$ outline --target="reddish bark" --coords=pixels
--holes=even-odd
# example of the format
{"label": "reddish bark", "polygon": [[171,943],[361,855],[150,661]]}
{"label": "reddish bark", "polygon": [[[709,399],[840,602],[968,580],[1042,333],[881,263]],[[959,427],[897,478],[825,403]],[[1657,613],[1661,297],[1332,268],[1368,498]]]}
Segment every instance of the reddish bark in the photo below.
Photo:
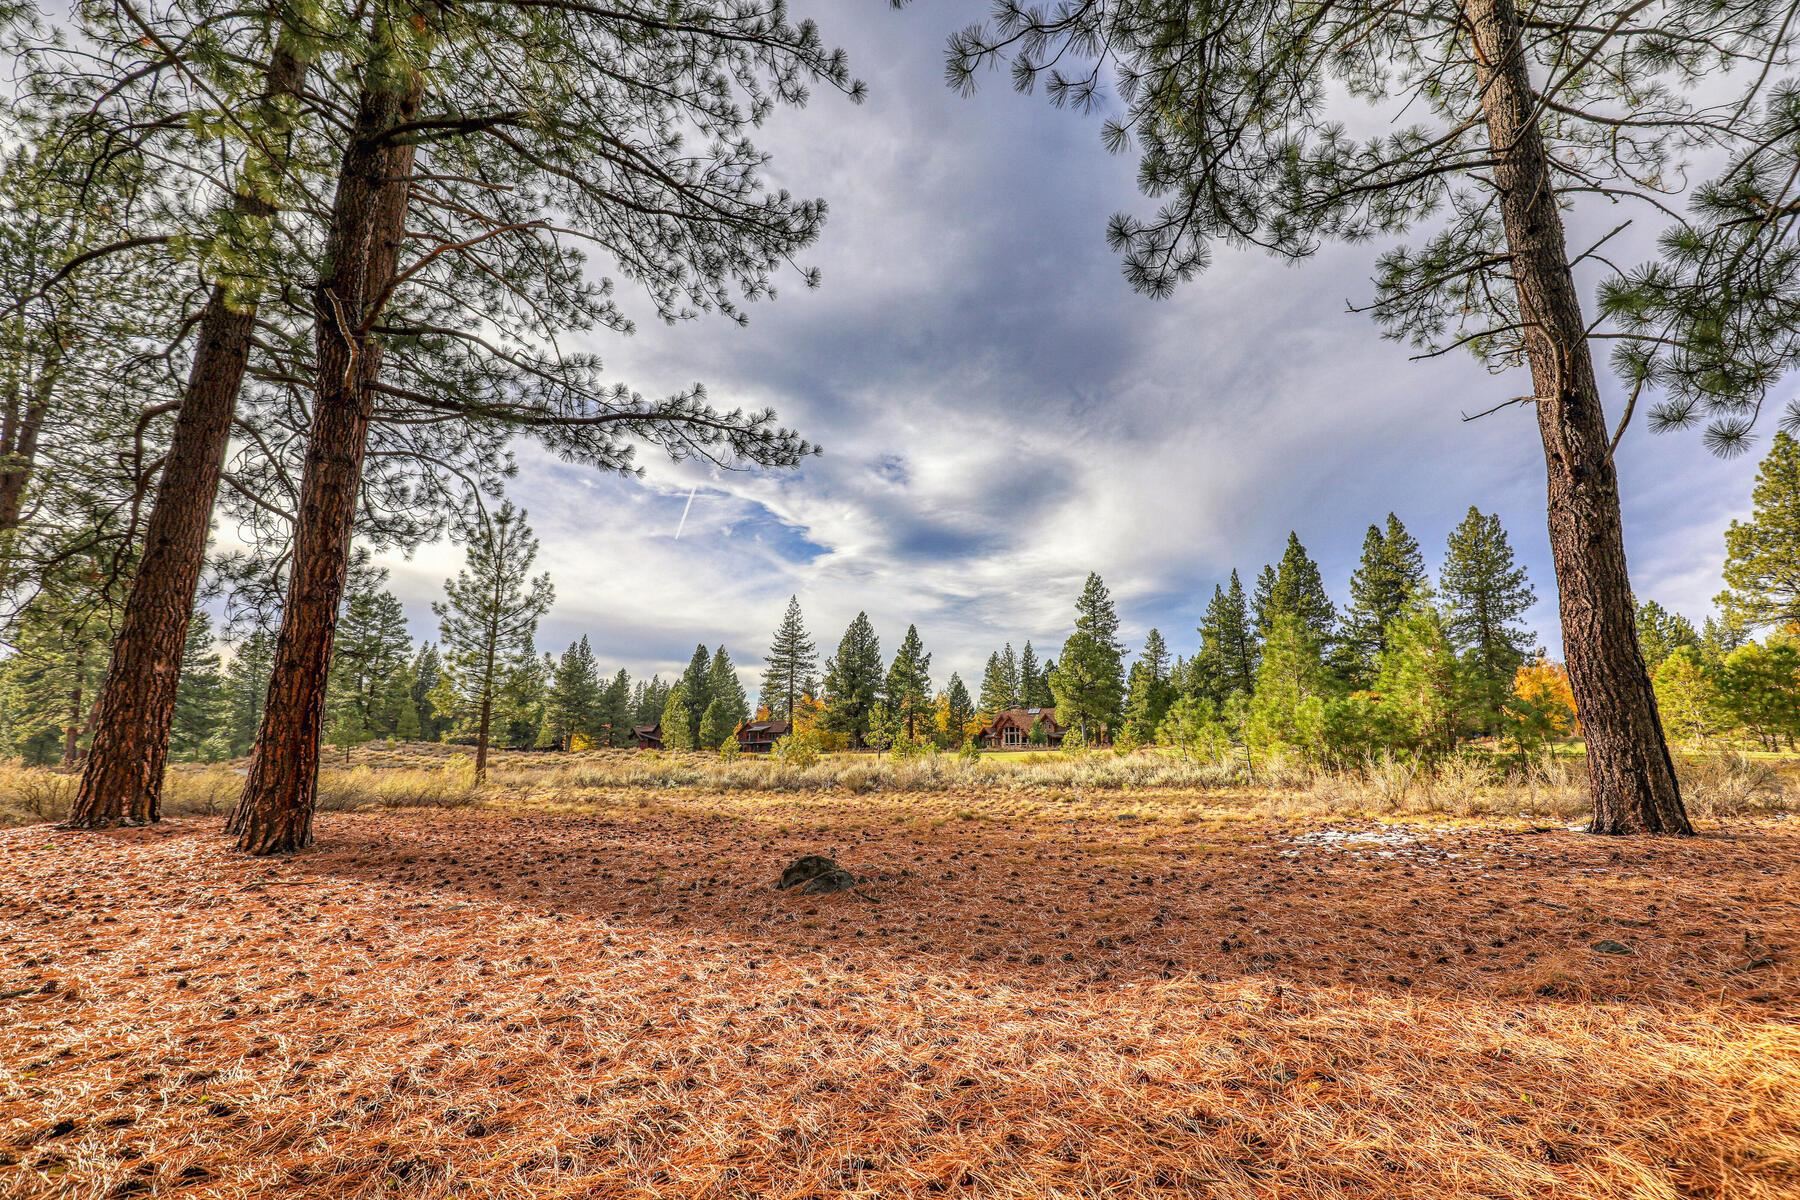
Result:
{"label": "reddish bark", "polygon": [[[423,91],[418,73],[407,70],[402,92],[367,84],[339,173],[323,273],[314,297],[318,379],[296,527],[288,595],[250,777],[227,826],[242,850],[259,855],[297,851],[310,843],[327,683],[337,615],[345,583],[374,385],[380,373],[382,346],[370,333],[395,278],[409,196],[414,146],[389,142],[383,135],[415,114]],[[370,67],[366,79],[391,79],[393,74]]]}
{"label": "reddish bark", "polygon": [[[182,657],[204,559],[213,508],[255,326],[256,304],[239,300],[222,284],[214,287],[200,321],[194,359],[147,524],[143,551],[124,611],[99,702],[93,740],[68,827],[93,829],[160,820],[160,799]],[[272,55],[265,97],[298,94],[309,66],[285,37]],[[238,213],[266,218],[275,212],[266,200],[245,188],[233,202]]]}
{"label": "reddish bark", "polygon": [[1691,833],[1637,635],[1624,546],[1616,472],[1578,294],[1568,260],[1564,230],[1522,46],[1522,25],[1513,0],[1467,0],[1464,11],[1473,34],[1477,74],[1511,261],[1547,468],[1549,527],[1569,677],[1586,739],[1594,833]]}

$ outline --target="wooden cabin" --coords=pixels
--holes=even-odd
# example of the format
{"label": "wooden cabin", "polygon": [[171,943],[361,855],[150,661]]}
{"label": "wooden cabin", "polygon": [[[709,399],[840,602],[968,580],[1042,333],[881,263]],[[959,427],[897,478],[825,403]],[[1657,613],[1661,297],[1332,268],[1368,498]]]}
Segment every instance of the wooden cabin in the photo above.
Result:
{"label": "wooden cabin", "polygon": [[644,725],[634,725],[631,730],[634,747],[641,750],[646,749],[661,750],[663,745],[660,722],[654,724]]}
{"label": "wooden cabin", "polygon": [[1037,744],[1041,748],[1054,748],[1060,745],[1066,732],[1065,728],[1056,722],[1054,707],[1022,707],[1001,711],[977,735],[982,748],[1001,750],[1023,750],[1033,748],[1032,729],[1041,722],[1045,741]]}
{"label": "wooden cabin", "polygon": [[740,750],[746,753],[766,754],[771,752],[776,741],[790,733],[791,725],[790,721],[769,719],[744,722],[739,726],[736,735]]}

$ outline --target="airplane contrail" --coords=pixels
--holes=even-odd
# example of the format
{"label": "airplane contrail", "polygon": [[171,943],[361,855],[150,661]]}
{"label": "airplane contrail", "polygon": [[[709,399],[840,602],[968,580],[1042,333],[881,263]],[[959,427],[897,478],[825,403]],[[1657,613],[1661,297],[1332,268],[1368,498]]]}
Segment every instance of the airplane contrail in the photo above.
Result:
{"label": "airplane contrail", "polygon": [[684,529],[697,489],[697,484],[691,490],[676,530],[674,536],[674,540],[679,540]]}

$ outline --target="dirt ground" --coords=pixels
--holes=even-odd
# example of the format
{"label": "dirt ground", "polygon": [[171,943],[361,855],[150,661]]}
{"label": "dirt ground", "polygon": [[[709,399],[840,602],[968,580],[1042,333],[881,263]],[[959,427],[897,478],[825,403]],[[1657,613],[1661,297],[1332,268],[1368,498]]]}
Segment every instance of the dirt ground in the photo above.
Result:
{"label": "dirt ground", "polygon": [[[1684,842],[1603,840],[1560,829],[1064,816],[959,798],[617,796],[556,812],[406,811],[320,816],[317,848],[290,860],[247,860],[229,851],[212,818],[95,836],[24,827],[0,835],[0,1196],[533,1197],[1764,1197],[1800,1197],[1800,821],[1746,822]],[[805,898],[771,888],[790,859],[828,852],[868,879],[852,893]]]}

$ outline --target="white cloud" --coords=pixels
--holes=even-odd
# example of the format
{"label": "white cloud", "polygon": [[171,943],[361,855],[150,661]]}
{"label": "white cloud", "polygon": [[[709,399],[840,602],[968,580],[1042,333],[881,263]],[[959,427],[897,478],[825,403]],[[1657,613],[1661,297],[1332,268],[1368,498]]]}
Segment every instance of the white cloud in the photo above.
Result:
{"label": "white cloud", "polygon": [[[875,89],[860,110],[823,94],[802,114],[777,113],[764,137],[780,184],[830,198],[833,213],[812,260],[826,272],[821,291],[786,285],[778,302],[754,306],[747,330],[706,318],[670,329],[647,321],[635,338],[595,343],[617,375],[650,394],[705,380],[718,403],[773,408],[827,451],[795,474],[722,473],[645,458],[645,480],[598,479],[521,446],[522,471],[510,490],[531,513],[559,599],[539,641],[555,648],[586,632],[604,663],[642,672],[679,670],[695,642],[726,643],[749,680],[790,592],[799,595],[824,655],[857,610],[868,610],[889,651],[912,621],[935,653],[936,677],[977,674],[988,651],[1008,639],[1055,653],[1086,571],[1102,572],[1134,637],[1156,622],[1184,653],[1211,586],[1238,566],[1247,583],[1297,529],[1341,597],[1366,525],[1396,511],[1434,557],[1469,504],[1500,513],[1544,600],[1534,615],[1541,637],[1555,634],[1539,443],[1529,413],[1516,409],[1467,425],[1459,417],[1521,390],[1462,356],[1415,363],[1344,302],[1364,297],[1377,246],[1334,247],[1298,266],[1229,251],[1169,302],[1130,293],[1101,237],[1110,210],[1137,207],[1130,160],[1104,154],[1095,122],[1010,93],[999,75],[971,102],[941,86],[941,36],[955,21],[940,3],[898,13],[840,5],[825,23]],[[1629,542],[1640,591],[1699,617],[1717,585],[1720,529],[1747,499],[1753,463],[1713,461],[1694,438],[1652,438],[1638,429],[1621,452]],[[426,605],[460,556],[441,547],[393,569],[422,635],[433,628]],[[673,537],[683,502],[701,488],[681,539]]]}

